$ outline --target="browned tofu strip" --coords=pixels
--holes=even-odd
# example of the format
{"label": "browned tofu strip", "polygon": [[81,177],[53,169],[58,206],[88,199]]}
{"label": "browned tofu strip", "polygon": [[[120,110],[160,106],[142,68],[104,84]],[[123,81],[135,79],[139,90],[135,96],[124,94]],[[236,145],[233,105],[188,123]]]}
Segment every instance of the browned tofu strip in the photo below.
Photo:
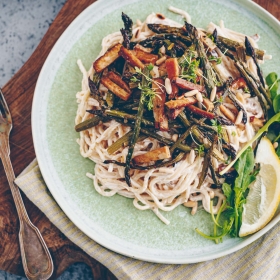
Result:
{"label": "browned tofu strip", "polygon": [[133,160],[136,164],[147,163],[154,161],[160,160],[167,159],[171,157],[169,148],[168,146],[164,146],[164,147],[159,148],[148,152],[144,154],[140,155],[134,157]]}
{"label": "browned tofu strip", "polygon": [[[173,79],[179,76],[180,72],[180,70],[177,58],[168,58],[165,63],[166,67],[167,74],[170,81],[171,81],[175,80]],[[174,99],[178,94],[179,90],[177,85],[172,82],[171,87],[172,85],[172,93],[169,95],[169,99]]]}
{"label": "browned tofu strip", "polygon": [[118,43],[118,44],[109,49],[106,53],[97,59],[93,64],[93,66],[96,72],[98,73],[102,71],[111,64],[120,56],[119,54],[120,48],[121,50],[122,45]]}
{"label": "browned tofu strip", "polygon": [[131,91],[129,87],[126,82],[122,80],[122,79],[119,75],[112,71],[110,71],[106,76],[116,84],[122,88],[126,91],[130,93],[131,93]]}
{"label": "browned tofu strip", "polygon": [[[162,131],[167,131],[168,129],[168,120],[166,115],[164,106],[166,99],[166,94],[164,86],[164,80],[160,78],[157,78],[153,80],[152,87],[155,91],[157,95],[155,97],[153,100],[153,113],[155,121],[155,127],[156,129],[160,129]],[[162,87],[159,86],[162,85]]]}
{"label": "browned tofu strip", "polygon": [[209,118],[207,119],[211,119],[215,118],[215,114],[211,112],[206,111],[195,106],[191,105],[187,107],[187,110],[189,110],[193,112],[193,113],[202,117]]}
{"label": "browned tofu strip", "polygon": [[180,109],[180,108],[189,106],[194,104],[198,102],[197,101],[196,99],[192,97],[188,97],[188,98],[179,99],[175,100],[171,100],[165,103],[169,110],[172,109]]}
{"label": "browned tofu strip", "polygon": [[145,52],[144,51],[139,49],[140,48],[136,48],[135,50],[135,54],[137,58],[143,62],[148,64],[150,63],[154,65],[155,65],[155,64],[158,59],[158,55],[153,54]]}
{"label": "browned tofu strip", "polygon": [[168,58],[165,62],[168,78],[171,80],[173,80],[174,77],[178,77],[180,73],[179,66],[177,58]]}
{"label": "browned tofu strip", "polygon": [[127,101],[130,96],[130,93],[126,91],[122,88],[120,87],[115,83],[107,77],[102,77],[101,79],[101,83],[112,92],[123,100]]}
{"label": "browned tofu strip", "polygon": [[179,88],[189,90],[197,90],[203,93],[206,93],[205,88],[206,87],[196,84],[193,83],[177,77],[174,81]]}
{"label": "browned tofu strip", "polygon": [[131,66],[141,68],[139,69],[144,69],[144,64],[129,50],[122,46],[121,47],[119,53]]}

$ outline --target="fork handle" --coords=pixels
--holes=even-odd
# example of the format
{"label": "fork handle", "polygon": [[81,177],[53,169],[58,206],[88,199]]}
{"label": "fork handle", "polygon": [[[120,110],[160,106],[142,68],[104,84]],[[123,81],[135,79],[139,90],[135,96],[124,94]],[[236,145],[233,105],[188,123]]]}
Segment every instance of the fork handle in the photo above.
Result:
{"label": "fork handle", "polygon": [[[22,258],[23,266],[25,273],[28,279],[33,280],[33,279],[44,280],[49,279],[53,272],[53,262],[49,251],[38,228],[33,225],[29,218],[24,205],[20,192],[18,188],[14,183],[15,177],[13,169],[10,158],[8,153],[0,153],[6,174],[11,190],[14,199],[20,222],[19,240],[20,244],[20,249]],[[5,140],[0,144],[4,144]]]}

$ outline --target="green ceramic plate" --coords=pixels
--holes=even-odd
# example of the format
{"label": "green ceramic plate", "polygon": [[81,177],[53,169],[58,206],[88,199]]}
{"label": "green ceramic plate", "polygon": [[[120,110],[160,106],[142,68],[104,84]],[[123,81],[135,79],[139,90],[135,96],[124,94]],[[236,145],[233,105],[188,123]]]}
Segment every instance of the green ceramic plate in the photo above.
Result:
{"label": "green ceramic plate", "polygon": [[[92,5],[79,15],[63,34],[54,47],[44,65],[38,80],[34,98],[32,114],[32,125],[35,149],[41,171],[50,191],[67,216],[86,234],[95,241],[112,250],[127,256],[149,261],[163,263],[186,263],[197,262],[217,258],[235,251],[247,245],[265,233],[280,219],[278,214],[266,228],[254,235],[244,239],[234,238],[226,238],[222,244],[216,245],[212,242],[202,238],[193,229],[197,227],[206,233],[210,233],[211,223],[209,215],[203,211],[198,212],[195,216],[191,216],[188,210],[184,207],[178,207],[173,212],[163,214],[171,221],[169,226],[165,225],[150,211],[139,211],[133,207],[132,200],[116,195],[110,198],[103,197],[96,192],[90,179],[86,178],[86,172],[93,172],[95,166],[90,160],[82,158],[79,152],[79,146],[75,143],[78,136],[74,129],[74,119],[77,107],[75,96],[76,92],[80,90],[82,76],[76,63],[79,57],[88,69],[100,50],[101,40],[105,35],[117,31],[122,27],[121,12],[125,12],[134,20],[139,19],[144,20],[150,12],[160,12],[177,21],[184,23],[182,17],[167,11],[169,5],[186,10],[192,17],[192,23],[199,27],[206,27],[210,21],[217,23],[223,18],[227,27],[251,35],[257,33],[261,35],[260,48],[266,49],[269,54],[279,58],[280,52],[279,22],[265,11],[251,1],[193,0],[141,0],[101,0]],[[265,73],[273,71],[280,73],[280,64],[275,59],[263,65],[263,69]]]}

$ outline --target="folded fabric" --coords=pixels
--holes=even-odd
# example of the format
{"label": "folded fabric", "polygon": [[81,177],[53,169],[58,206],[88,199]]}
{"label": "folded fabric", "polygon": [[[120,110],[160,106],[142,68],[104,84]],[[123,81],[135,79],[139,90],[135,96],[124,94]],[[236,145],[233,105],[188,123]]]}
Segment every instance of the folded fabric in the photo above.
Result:
{"label": "folded fabric", "polygon": [[60,208],[48,190],[40,172],[36,159],[18,176],[15,182],[32,202],[39,208],[60,231],[81,248],[89,255],[104,265],[119,279],[129,279],[133,280],[138,279],[207,279],[244,279],[248,280],[253,279],[279,279],[280,271],[280,225],[278,224],[266,234],[253,243],[239,251],[218,259],[201,263],[178,265],[168,265],[145,262],[120,255],[109,250],[101,246],[87,236],[75,226]]}

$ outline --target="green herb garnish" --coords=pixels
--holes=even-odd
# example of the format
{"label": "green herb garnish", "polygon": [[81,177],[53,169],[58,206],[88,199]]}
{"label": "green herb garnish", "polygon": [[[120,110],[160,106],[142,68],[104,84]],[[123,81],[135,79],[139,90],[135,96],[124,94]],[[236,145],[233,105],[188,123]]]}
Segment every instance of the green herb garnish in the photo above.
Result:
{"label": "green herb garnish", "polygon": [[198,70],[199,69],[200,61],[195,58],[195,52],[191,51],[189,51],[187,56],[185,55],[182,57],[184,58],[182,62],[179,64],[181,68],[181,77],[191,82],[196,83]]}
{"label": "green herb garnish", "polygon": [[210,62],[216,62],[216,64],[221,64],[222,60],[222,58],[221,57],[209,56],[208,59]]}
{"label": "green herb garnish", "polygon": [[266,76],[266,82],[269,88],[273,105],[274,112],[276,113],[280,112],[280,98],[279,85],[280,79],[278,79],[278,75],[274,72],[271,73]]}
{"label": "green herb garnish", "polygon": [[[153,100],[157,94],[155,90],[153,89],[152,88],[152,83],[153,81],[150,76],[147,75],[143,73],[141,69],[137,67],[135,67],[135,72],[138,74],[142,75],[146,80],[145,86],[142,86],[139,82],[138,87],[141,90],[142,94],[141,102],[143,102],[146,106],[148,110],[152,110],[153,108]],[[148,64],[150,65],[146,66],[148,71],[150,72],[153,68],[154,67],[152,64]],[[159,88],[163,88],[164,87],[162,84],[158,84]]]}

